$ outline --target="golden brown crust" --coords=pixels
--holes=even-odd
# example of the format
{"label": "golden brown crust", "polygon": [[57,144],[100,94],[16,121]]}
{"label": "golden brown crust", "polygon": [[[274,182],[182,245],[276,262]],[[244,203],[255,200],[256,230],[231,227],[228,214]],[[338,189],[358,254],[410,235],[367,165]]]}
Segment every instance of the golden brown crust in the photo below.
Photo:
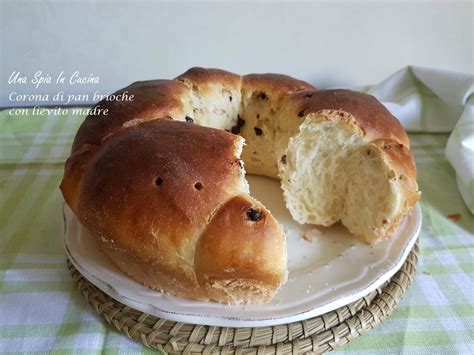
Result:
{"label": "golden brown crust", "polygon": [[317,113],[323,111],[339,112],[343,115],[347,113],[354,118],[356,124],[362,131],[369,142],[378,139],[390,139],[403,144],[409,148],[409,143],[408,136],[398,120],[373,96],[354,91],[341,89],[333,90],[322,90],[312,93],[296,93],[287,99],[295,105],[294,112],[295,117],[304,117],[311,113]]}
{"label": "golden brown crust", "polygon": [[96,145],[84,144],[66,161],[64,175],[60,187],[66,202],[77,215],[79,215],[78,205],[81,192],[82,180],[84,173],[100,147]]}
{"label": "golden brown crust", "polygon": [[241,76],[224,70],[219,69],[209,68],[193,67],[188,70],[184,73],[175,78],[175,80],[188,84],[190,83],[195,85],[200,86],[206,85],[210,83],[218,83],[224,86],[229,86],[233,87],[238,86],[240,88]]}
{"label": "golden brown crust", "polygon": [[[245,195],[240,195],[231,199],[220,207],[206,227],[198,241],[196,247],[194,267],[198,281],[210,299],[236,304],[247,303],[259,303],[269,301],[286,280],[286,251],[284,234],[278,223],[261,204]],[[250,211],[259,211],[259,220],[252,220],[249,216]],[[250,292],[241,292],[247,288]],[[237,285],[235,290],[230,289]]]}
{"label": "golden brown crust", "polygon": [[[269,285],[274,285],[277,289],[282,281],[282,276],[285,272],[282,268],[282,260],[286,259],[285,250],[285,239],[280,226],[267,210],[259,203],[244,195],[240,195],[229,200],[218,210],[199,238],[196,249],[195,267],[198,279],[203,283],[226,279],[248,279],[262,282]],[[258,212],[258,219],[252,220],[248,214],[252,211]]]}
{"label": "golden brown crust", "polygon": [[142,284],[150,288],[177,296],[189,299],[202,300],[209,300],[210,298],[197,282],[194,272],[189,266],[185,265],[181,267],[170,267],[160,264],[153,264],[136,257],[126,250],[118,247],[102,238],[100,242],[102,250],[110,257],[119,268],[123,272]]}
{"label": "golden brown crust", "polygon": [[291,77],[286,75],[268,73],[266,74],[249,74],[242,77],[242,85],[244,89],[249,92],[259,92],[273,98],[296,92],[311,91],[317,90],[316,88],[308,83]]}
{"label": "golden brown crust", "polygon": [[165,263],[182,261],[188,263],[194,247],[192,242],[204,222],[215,208],[239,192],[238,183],[242,173],[234,154],[237,137],[226,132],[173,121],[152,121],[128,129],[118,134],[111,140],[106,141],[86,171],[80,193],[78,208],[80,212],[79,217],[82,223],[97,234],[149,262],[156,263],[165,258]]}
{"label": "golden brown crust", "polygon": [[122,101],[108,101],[105,99],[98,103],[95,107],[108,110],[107,114],[93,115],[89,115],[85,120],[77,132],[72,149],[73,154],[85,144],[100,145],[102,140],[120,130],[125,123],[135,120],[140,122],[157,119],[165,119],[184,120],[182,96],[186,94],[188,89],[185,85],[177,81],[171,80],[152,80],[133,83],[127,87],[117,91],[113,94],[127,93],[134,96],[133,101],[128,102]]}
{"label": "golden brown crust", "polygon": [[[259,303],[269,301],[285,280],[286,252],[284,235],[276,221],[262,205],[243,194],[231,199],[220,207],[215,213],[198,240],[196,246],[194,265],[188,264],[177,265],[164,263],[159,260],[154,262],[143,259],[142,254],[138,257],[131,253],[130,249],[119,244],[113,239],[99,238],[102,248],[106,254],[110,256],[121,270],[139,282],[151,288],[189,299],[212,300],[230,304]],[[250,208],[258,209],[263,212],[261,221],[249,221],[247,213]]]}
{"label": "golden brown crust", "polygon": [[[105,141],[100,151],[95,156],[84,174],[81,190],[69,192],[67,182],[76,180],[82,172],[83,165],[73,163],[80,156],[80,149],[71,161],[62,187],[65,195],[72,194],[70,200],[78,199],[77,208],[79,219],[100,241],[103,248],[122,270],[145,285],[183,297],[198,299],[211,299],[228,303],[258,301],[259,297],[253,294],[264,288],[267,301],[281,285],[282,263],[285,253],[284,237],[276,221],[269,214],[264,216],[261,222],[249,222],[244,213],[223,226],[221,217],[235,201],[240,202],[239,208],[264,207],[242,197],[229,199],[239,192],[239,179],[243,179],[241,168],[234,154],[239,138],[224,131],[206,128],[187,123],[159,120],[140,124],[117,133],[113,139]],[[237,298],[238,289],[231,299],[227,293],[220,293],[206,281],[206,286],[203,291],[197,283],[195,273],[200,270],[201,275],[211,275],[202,271],[206,258],[210,266],[215,265],[214,255],[208,255],[195,251],[196,239],[202,240],[205,247],[210,238],[223,236],[226,244],[230,239],[243,250],[250,237],[258,242],[251,245],[262,253],[257,259],[252,278],[250,266],[251,259],[230,254],[220,256],[219,262],[235,266],[238,271],[234,274],[212,275],[212,282],[228,281],[230,275],[236,280],[250,281],[246,287],[252,287],[253,293],[243,293]],[[222,206],[204,231],[203,223],[211,218],[217,206]],[[235,238],[237,231],[247,233],[238,245]],[[198,269],[194,264],[195,255],[199,256]],[[263,249],[270,256],[263,259]],[[276,262],[270,255],[279,256]]]}

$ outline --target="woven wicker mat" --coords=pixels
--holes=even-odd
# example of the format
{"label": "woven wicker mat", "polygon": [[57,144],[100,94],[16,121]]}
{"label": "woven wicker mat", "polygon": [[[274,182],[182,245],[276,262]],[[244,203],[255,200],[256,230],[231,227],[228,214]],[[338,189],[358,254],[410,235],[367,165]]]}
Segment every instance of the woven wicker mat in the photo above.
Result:
{"label": "woven wicker mat", "polygon": [[377,290],[350,304],[320,316],[306,320],[277,326],[253,328],[233,328],[197,325],[171,321],[143,313],[122,304],[101,291],[80,274],[68,260],[68,266],[74,281],[83,296],[105,320],[130,338],[141,341],[146,346],[169,354],[214,353],[271,354],[294,353],[318,353],[330,351],[358,337],[382,322],[393,310],[409,288],[415,274],[419,251],[417,242],[400,270],[388,281]]}

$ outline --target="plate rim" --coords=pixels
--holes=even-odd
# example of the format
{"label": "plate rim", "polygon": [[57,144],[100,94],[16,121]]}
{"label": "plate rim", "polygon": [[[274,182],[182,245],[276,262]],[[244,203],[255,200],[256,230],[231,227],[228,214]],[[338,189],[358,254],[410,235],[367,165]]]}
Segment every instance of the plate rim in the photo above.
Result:
{"label": "plate rim", "polygon": [[[142,312],[173,321],[220,327],[251,327],[274,326],[300,321],[319,316],[351,303],[374,291],[393,276],[402,267],[420,234],[422,222],[422,214],[420,204],[418,203],[412,208],[411,215],[407,218],[418,218],[414,231],[404,249],[394,266],[381,273],[378,278],[364,288],[354,292],[348,292],[314,308],[308,309],[289,315],[285,315],[273,317],[257,318],[248,318],[220,315],[192,314],[182,312],[180,313],[164,309],[152,304],[134,300],[122,295],[115,287],[97,277],[84,268],[76,259],[70,251],[66,241],[67,221],[65,213],[66,204],[63,205],[63,220],[64,226],[63,241],[63,245],[66,255],[74,266],[95,286],[113,298],[127,306],[134,308]],[[245,305],[237,305],[237,307],[245,307]]]}

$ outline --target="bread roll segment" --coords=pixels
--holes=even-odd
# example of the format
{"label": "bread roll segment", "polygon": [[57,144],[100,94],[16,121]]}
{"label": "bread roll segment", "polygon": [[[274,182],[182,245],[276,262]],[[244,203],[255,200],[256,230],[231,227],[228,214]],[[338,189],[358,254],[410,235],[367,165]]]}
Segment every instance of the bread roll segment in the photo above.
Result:
{"label": "bread roll segment", "polygon": [[98,239],[104,252],[126,273],[146,286],[181,297],[235,304],[268,302],[287,279],[285,235],[281,227],[265,207],[250,196],[242,159],[248,172],[280,179],[287,206],[297,222],[329,225],[341,221],[355,236],[369,243],[391,235],[419,198],[416,181],[416,171],[406,133],[395,118],[374,97],[346,90],[318,91],[311,85],[284,75],[268,74],[238,75],[218,69],[193,68],[173,80],[157,80],[135,83],[119,91],[135,95],[133,102],[101,101],[98,106],[109,109],[109,115],[88,116],[77,133],[61,186],[65,200],[85,227]]}
{"label": "bread roll segment", "polygon": [[286,279],[286,251],[284,234],[279,224],[265,207],[247,195],[240,195],[231,199],[221,206],[203,231],[197,243],[195,253],[195,270],[199,284],[204,286],[211,299],[217,299],[227,303],[235,304],[246,303],[260,303],[271,299],[276,290]]}
{"label": "bread roll segment", "polygon": [[[325,90],[309,94],[299,94],[289,97],[282,114],[285,117],[300,117],[301,121],[296,134],[288,135],[289,129],[279,131],[277,135],[277,153],[281,157],[278,162],[281,181],[287,206],[293,217],[298,222],[329,226],[336,222],[340,221],[360,240],[371,243],[391,235],[395,230],[401,219],[420,198],[416,182],[416,167],[409,149],[408,137],[398,121],[387,109],[372,96],[348,90]],[[280,118],[281,125],[285,125],[285,118]]]}

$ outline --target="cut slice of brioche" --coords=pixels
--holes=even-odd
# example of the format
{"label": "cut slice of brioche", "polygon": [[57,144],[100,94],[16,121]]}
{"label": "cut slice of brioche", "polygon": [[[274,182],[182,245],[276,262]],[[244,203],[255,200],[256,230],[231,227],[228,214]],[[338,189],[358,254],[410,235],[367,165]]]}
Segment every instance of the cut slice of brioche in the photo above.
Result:
{"label": "cut slice of brioche", "polygon": [[[383,143],[366,141],[362,130],[344,115],[335,111],[322,112],[308,115],[300,126],[298,134],[290,138],[285,154],[285,159],[278,162],[282,187],[287,206],[294,219],[299,222],[329,226],[340,220],[359,240],[370,243],[390,235],[398,224],[401,218],[418,198],[417,187],[410,183],[414,164],[406,148],[401,144],[390,140]],[[402,164],[394,164],[394,160],[403,160]]]}

